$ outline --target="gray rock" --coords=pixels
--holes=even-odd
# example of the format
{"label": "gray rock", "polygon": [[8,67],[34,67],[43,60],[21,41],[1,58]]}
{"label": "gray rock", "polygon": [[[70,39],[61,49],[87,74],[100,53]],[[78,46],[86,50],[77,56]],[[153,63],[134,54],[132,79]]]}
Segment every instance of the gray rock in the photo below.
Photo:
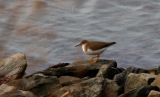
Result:
{"label": "gray rock", "polygon": [[130,73],[127,77],[125,85],[125,92],[127,92],[133,89],[135,89],[143,86],[148,85],[149,80],[154,78],[157,76],[155,75],[143,73],[138,74]]}
{"label": "gray rock", "polygon": [[155,90],[155,91],[159,91],[159,88],[156,86],[143,86],[138,88],[137,88],[129,91],[119,96],[120,97],[147,97],[149,95],[150,91]]}
{"label": "gray rock", "polygon": [[55,76],[47,76],[43,74],[39,73],[38,73],[31,75],[22,79],[15,80],[11,82],[8,83],[8,85],[13,86],[19,89],[20,90],[29,91],[33,93],[39,97],[47,96],[50,91],[56,89],[60,88],[62,86],[60,86],[58,78]]}
{"label": "gray rock", "polygon": [[115,81],[107,79],[106,78],[103,86],[103,94],[102,92],[103,97],[118,97],[118,93],[119,87],[116,83]]}
{"label": "gray rock", "polygon": [[[130,67],[125,70],[121,70],[124,71],[115,75],[113,80],[120,86],[119,93],[120,94],[124,93],[124,88],[128,74],[133,73],[137,74],[142,73],[151,74],[155,74],[156,73],[156,69],[148,69],[150,70],[139,68],[134,67]],[[149,78],[148,83],[149,84],[155,79],[153,78]]]}
{"label": "gray rock", "polygon": [[113,80],[116,82],[119,87],[118,94],[119,95],[124,93],[124,88],[127,77],[128,74],[127,71],[123,71],[123,72],[115,75]]}

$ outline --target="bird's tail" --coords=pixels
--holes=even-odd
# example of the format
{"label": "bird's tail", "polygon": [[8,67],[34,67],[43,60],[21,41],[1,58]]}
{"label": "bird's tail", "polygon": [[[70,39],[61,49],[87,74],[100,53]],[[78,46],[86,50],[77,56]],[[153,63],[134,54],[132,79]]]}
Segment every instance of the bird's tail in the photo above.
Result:
{"label": "bird's tail", "polygon": [[111,42],[106,45],[109,46],[116,44],[116,42]]}

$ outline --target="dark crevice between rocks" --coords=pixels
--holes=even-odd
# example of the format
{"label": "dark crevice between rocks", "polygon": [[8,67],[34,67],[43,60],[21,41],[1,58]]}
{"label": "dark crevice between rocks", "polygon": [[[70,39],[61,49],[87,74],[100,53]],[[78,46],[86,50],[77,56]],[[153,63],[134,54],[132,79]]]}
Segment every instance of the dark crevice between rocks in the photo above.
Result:
{"label": "dark crevice between rocks", "polygon": [[137,96],[135,97],[147,97],[151,90],[160,91],[158,87],[156,86],[144,86],[140,88],[137,90]]}
{"label": "dark crevice between rocks", "polygon": [[[47,76],[58,76],[56,77],[65,76],[73,76],[81,78],[88,77],[90,78],[95,77],[99,70],[99,69],[88,70],[84,72],[80,73],[76,72],[76,71],[66,67],[61,67],[59,68],[50,68],[42,72],[38,72],[36,73],[41,73]],[[29,77],[28,75],[27,77]]]}
{"label": "dark crevice between rocks", "polygon": [[115,83],[116,82],[119,87],[118,91],[118,95],[120,95],[124,93],[124,88],[127,77],[127,71],[124,71],[120,73],[115,75],[114,78]]}
{"label": "dark crevice between rocks", "polygon": [[156,78],[152,78],[148,79],[148,82],[147,82],[149,86],[155,79]]}
{"label": "dark crevice between rocks", "polygon": [[124,86],[120,86],[120,87],[117,92],[118,92],[118,96],[124,93]]}
{"label": "dark crevice between rocks", "polygon": [[99,70],[100,69],[95,69],[93,70],[88,70],[84,76],[85,77],[90,77],[91,78],[96,76]]}
{"label": "dark crevice between rocks", "polygon": [[29,90],[30,91],[31,91],[35,94],[37,94],[37,97],[41,97],[42,95],[44,96],[42,97],[46,96],[47,97],[47,95],[43,95],[43,94],[45,94],[48,90],[48,88],[50,84],[46,85],[47,84],[42,84],[40,85],[39,85]]}
{"label": "dark crevice between rocks", "polygon": [[53,68],[64,67],[70,64],[71,63],[58,63],[60,64],[53,65],[50,67],[48,68]]}
{"label": "dark crevice between rocks", "polygon": [[151,90],[160,91],[160,90],[157,86],[153,86],[147,85],[148,86],[143,86],[136,89],[131,90],[128,92],[119,96],[120,97],[147,97]]}
{"label": "dark crevice between rocks", "polygon": [[106,74],[105,78],[112,79],[113,79],[115,75],[121,73],[123,70],[119,68],[109,67],[106,73]]}
{"label": "dark crevice between rocks", "polygon": [[133,67],[129,67],[125,70],[128,72],[133,73],[148,73],[148,70],[140,68]]}

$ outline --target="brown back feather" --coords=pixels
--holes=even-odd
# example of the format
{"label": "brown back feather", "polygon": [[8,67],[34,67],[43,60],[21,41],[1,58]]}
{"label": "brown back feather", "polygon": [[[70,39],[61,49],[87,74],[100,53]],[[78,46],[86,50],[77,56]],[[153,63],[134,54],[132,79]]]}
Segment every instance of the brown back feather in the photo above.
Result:
{"label": "brown back feather", "polygon": [[[108,47],[116,43],[114,42],[107,42],[93,41],[88,41],[88,47],[92,50],[97,50],[103,48]],[[93,44],[94,44],[94,45],[93,46]]]}

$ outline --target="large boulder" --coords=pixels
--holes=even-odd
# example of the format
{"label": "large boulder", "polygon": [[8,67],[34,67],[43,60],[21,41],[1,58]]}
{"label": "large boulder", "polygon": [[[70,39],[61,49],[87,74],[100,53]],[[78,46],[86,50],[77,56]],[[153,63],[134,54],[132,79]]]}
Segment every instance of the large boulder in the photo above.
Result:
{"label": "large boulder", "polygon": [[0,60],[0,81],[1,85],[4,81],[7,81],[15,79],[22,78],[22,77],[25,73],[25,72],[27,65],[26,56],[22,53],[19,53],[15,54],[7,58]]}
{"label": "large boulder", "polygon": [[[124,90],[126,86],[126,81],[128,77],[128,76],[130,73],[135,74],[139,74],[143,73],[148,74],[156,74],[157,70],[158,69],[149,69],[149,70],[141,68],[132,67],[128,67],[127,69],[120,68],[116,68],[122,71],[121,72],[115,75],[113,79],[120,87],[119,92],[118,90],[119,94],[122,94],[126,91]],[[151,78],[148,80],[148,84],[150,84],[154,79],[155,78]],[[133,80],[135,80],[134,78]]]}
{"label": "large boulder", "polygon": [[[58,66],[55,67],[53,66],[41,72],[42,73],[46,75],[52,76],[50,75],[59,77],[62,76],[73,76],[82,78],[87,76],[90,77],[95,77],[101,68],[102,65],[107,65],[106,70],[102,71],[107,73],[102,74],[105,76],[108,77],[113,77],[115,73],[114,73],[110,71],[115,71],[107,68],[109,68],[114,67],[112,68],[116,68],[117,64],[115,61],[111,60],[99,60],[98,62],[90,64],[88,61],[88,60],[86,61],[76,62],[69,64],[66,65],[62,67]],[[108,70],[107,72],[105,71]]]}
{"label": "large boulder", "polygon": [[152,86],[148,85],[146,86],[142,86],[135,89],[133,89],[119,96],[120,97],[147,97],[149,95],[150,91],[154,91],[152,90],[157,91],[159,91],[159,88],[156,86]]}
{"label": "large boulder", "polygon": [[125,85],[125,92],[127,92],[133,89],[139,88],[140,87],[145,86],[151,83],[149,82],[151,81],[157,76],[155,75],[143,73],[138,74],[132,73],[130,73],[127,77]]}

